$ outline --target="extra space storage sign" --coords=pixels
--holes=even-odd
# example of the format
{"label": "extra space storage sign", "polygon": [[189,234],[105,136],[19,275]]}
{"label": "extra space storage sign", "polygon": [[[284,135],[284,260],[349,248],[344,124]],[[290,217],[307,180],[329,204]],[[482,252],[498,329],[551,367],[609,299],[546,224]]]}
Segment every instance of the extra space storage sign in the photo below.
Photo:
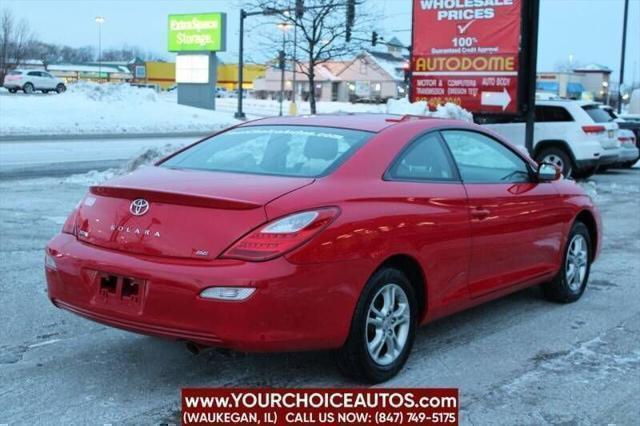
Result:
{"label": "extra space storage sign", "polygon": [[413,0],[412,71],[411,101],[427,101],[432,106],[448,102],[456,103],[473,112],[517,113],[518,75],[518,57],[521,23],[521,12],[522,0]]}

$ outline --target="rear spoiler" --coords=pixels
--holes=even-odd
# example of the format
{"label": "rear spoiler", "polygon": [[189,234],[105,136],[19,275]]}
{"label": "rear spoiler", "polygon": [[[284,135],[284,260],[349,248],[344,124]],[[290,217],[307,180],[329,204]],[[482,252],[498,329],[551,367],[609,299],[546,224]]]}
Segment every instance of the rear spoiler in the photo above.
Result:
{"label": "rear spoiler", "polygon": [[147,189],[133,188],[127,188],[101,185],[99,186],[91,186],[89,190],[91,194],[107,197],[132,199],[143,198],[150,202],[153,202],[211,208],[234,210],[247,210],[262,207],[262,205],[257,203],[247,201],[223,198],[206,195],[192,194],[185,194]]}

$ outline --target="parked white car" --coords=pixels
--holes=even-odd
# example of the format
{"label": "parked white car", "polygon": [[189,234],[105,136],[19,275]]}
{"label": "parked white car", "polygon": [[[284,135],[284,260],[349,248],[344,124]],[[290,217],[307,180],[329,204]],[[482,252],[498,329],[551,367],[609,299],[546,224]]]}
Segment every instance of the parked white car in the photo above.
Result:
{"label": "parked white car", "polygon": [[25,91],[23,93],[30,94],[39,91],[46,93],[53,91],[60,93],[66,91],[66,87],[63,81],[47,72],[40,70],[23,70],[17,69],[8,72],[5,76],[3,86],[8,89],[10,93],[15,93],[19,90]]}
{"label": "parked white car", "polygon": [[[587,177],[594,173],[599,166],[605,166],[617,163],[621,152],[621,143],[618,139],[618,126],[605,111],[600,108],[598,104],[590,102],[567,100],[536,100],[536,122],[534,128],[534,147],[533,158],[538,162],[550,162],[562,169],[564,176]],[[478,117],[477,122],[486,126],[516,144],[525,146],[525,124],[523,120],[496,123],[490,116]]]}

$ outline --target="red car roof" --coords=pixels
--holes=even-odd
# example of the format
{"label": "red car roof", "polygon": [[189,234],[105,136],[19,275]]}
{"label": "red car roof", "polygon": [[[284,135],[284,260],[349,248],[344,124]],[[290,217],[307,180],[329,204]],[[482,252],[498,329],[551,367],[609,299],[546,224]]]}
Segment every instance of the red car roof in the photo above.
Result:
{"label": "red car roof", "polygon": [[311,126],[334,127],[374,132],[378,132],[390,126],[413,119],[424,119],[433,122],[433,126],[451,124],[452,120],[446,120],[426,117],[406,116],[386,114],[364,113],[339,113],[337,114],[306,115],[291,117],[275,117],[253,120],[243,124],[240,126],[269,125],[306,125]]}

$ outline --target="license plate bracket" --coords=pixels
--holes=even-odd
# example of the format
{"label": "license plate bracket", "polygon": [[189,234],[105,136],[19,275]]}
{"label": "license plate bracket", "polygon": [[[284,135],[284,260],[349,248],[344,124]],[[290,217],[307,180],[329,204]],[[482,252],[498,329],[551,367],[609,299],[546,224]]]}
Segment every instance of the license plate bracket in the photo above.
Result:
{"label": "license plate bracket", "polygon": [[108,306],[113,309],[131,311],[141,311],[144,292],[146,281],[138,278],[103,272],[96,273],[96,293],[94,299],[94,303]]}

